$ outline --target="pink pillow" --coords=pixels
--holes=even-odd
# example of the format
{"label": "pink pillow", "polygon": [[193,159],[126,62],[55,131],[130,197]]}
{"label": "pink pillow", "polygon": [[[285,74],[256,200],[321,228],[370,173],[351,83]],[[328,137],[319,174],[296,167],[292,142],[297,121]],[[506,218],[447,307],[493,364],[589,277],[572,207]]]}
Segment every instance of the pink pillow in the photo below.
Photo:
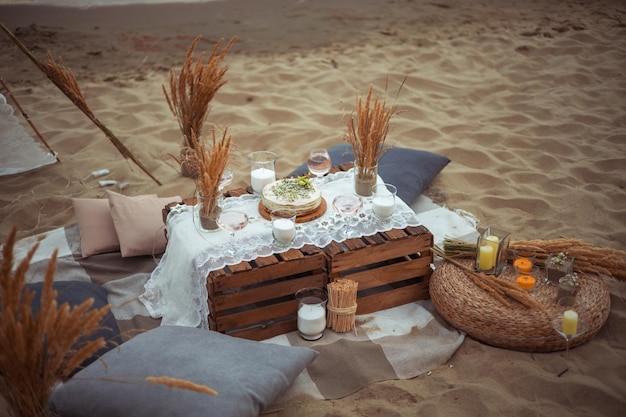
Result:
{"label": "pink pillow", "polygon": [[128,257],[144,255],[152,255],[164,253],[167,241],[165,237],[162,210],[169,203],[181,201],[181,197],[177,196],[162,198],[133,198],[107,190],[113,223],[119,242],[122,257]]}
{"label": "pink pillow", "polygon": [[[75,215],[79,230],[82,257],[86,258],[92,255],[111,252],[115,252],[120,250],[120,244],[113,222],[111,215],[111,211],[108,199],[72,198]],[[138,196],[133,198],[157,197],[155,194]]]}

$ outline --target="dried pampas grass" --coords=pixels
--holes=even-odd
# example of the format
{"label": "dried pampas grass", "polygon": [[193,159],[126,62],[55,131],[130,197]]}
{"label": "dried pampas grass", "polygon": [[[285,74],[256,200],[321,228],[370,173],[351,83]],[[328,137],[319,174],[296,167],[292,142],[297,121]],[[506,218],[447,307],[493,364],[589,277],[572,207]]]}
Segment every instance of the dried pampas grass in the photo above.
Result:
{"label": "dried pampas grass", "polygon": [[86,343],[80,341],[83,337],[87,338],[99,328],[99,323],[109,310],[109,306],[99,309],[89,310],[95,301],[91,298],[72,308],[66,303],[58,307],[56,299],[57,293],[52,287],[56,265],[56,249],[50,259],[44,279],[44,284],[41,296],[41,311],[35,316],[30,308],[35,294],[24,286],[29,263],[38,247],[38,243],[29,251],[25,259],[13,271],[13,252],[17,232],[14,227],[3,247],[0,268],[0,358],[0,393],[6,400],[14,417],[33,417],[46,416],[46,407],[48,399],[55,385],[64,380],[84,361],[105,345],[103,337]]}
{"label": "dried pampas grass", "polygon": [[184,159],[183,163],[187,165],[187,169],[191,172],[197,172],[195,179],[197,193],[205,200],[205,204],[202,205],[203,215],[208,216],[216,209],[220,192],[220,184],[223,173],[228,163],[232,145],[232,135],[228,134],[228,128],[224,129],[221,139],[218,140],[216,134],[216,127],[214,126],[212,132],[212,146],[208,148],[205,141],[197,136],[192,132],[187,144],[187,149],[192,157]]}
{"label": "dried pampas grass", "polygon": [[168,106],[178,121],[180,129],[186,141],[193,146],[192,135],[198,138],[202,137],[203,128],[210,110],[210,103],[217,92],[227,81],[224,76],[229,67],[221,67],[222,62],[236,39],[234,37],[219,51],[224,39],[218,41],[212,50],[205,63],[203,63],[205,53],[201,53],[197,59],[193,58],[195,49],[202,36],[197,36],[188,49],[186,59],[177,77],[174,69],[170,69],[169,88],[169,94],[165,85],[162,86]]}

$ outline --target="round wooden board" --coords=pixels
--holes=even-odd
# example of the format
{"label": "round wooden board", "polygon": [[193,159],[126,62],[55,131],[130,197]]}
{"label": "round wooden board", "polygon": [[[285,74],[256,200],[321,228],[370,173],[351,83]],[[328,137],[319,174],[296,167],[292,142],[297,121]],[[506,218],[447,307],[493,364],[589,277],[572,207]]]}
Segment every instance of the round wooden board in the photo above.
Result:
{"label": "round wooden board", "polygon": [[[320,204],[315,211],[305,215],[296,217],[296,223],[303,223],[314,220],[322,216],[326,212],[327,206],[326,200],[322,196]],[[271,220],[270,212],[264,205],[262,200],[261,200],[258,207],[260,215],[267,220]]]}

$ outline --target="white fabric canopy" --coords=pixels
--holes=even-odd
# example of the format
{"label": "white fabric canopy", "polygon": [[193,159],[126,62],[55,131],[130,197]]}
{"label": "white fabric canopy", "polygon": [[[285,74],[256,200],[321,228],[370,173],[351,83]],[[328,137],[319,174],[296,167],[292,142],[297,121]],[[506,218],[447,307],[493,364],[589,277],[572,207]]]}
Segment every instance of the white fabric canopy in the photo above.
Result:
{"label": "white fabric canopy", "polygon": [[18,117],[15,116],[13,107],[7,103],[5,96],[0,93],[0,175],[8,175],[20,173],[28,171],[57,162],[56,156],[49,152],[37,141],[28,134],[20,123]]}

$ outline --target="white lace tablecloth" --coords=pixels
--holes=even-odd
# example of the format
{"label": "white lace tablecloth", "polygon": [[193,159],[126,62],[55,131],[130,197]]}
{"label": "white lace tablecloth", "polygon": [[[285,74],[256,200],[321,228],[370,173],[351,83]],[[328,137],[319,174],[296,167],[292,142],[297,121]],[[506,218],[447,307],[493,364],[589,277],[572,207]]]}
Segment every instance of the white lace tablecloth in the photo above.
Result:
{"label": "white lace tablecloth", "polygon": [[[235,234],[234,243],[230,234],[221,230],[207,232],[200,229],[196,210],[194,206],[179,205],[172,208],[167,218],[168,245],[165,253],[146,284],[140,299],[154,318],[162,318],[162,325],[177,325],[208,328],[208,308],[206,282],[208,272],[231,265],[310,244],[323,248],[333,241],[341,242],[349,238],[371,235],[394,228],[399,229],[420,224],[415,212],[400,199],[396,199],[396,208],[391,219],[383,222],[372,215],[371,199],[365,198],[362,210],[356,216],[346,217],[335,213],[331,205],[335,196],[354,193],[352,170],[326,176],[321,184],[322,196],[327,201],[327,210],[319,219],[297,224],[295,238],[290,246],[280,246],[275,243],[272,235],[271,222],[260,215],[259,210],[260,195],[247,195],[226,198],[223,203],[223,210],[235,209],[246,212],[249,217],[249,225]],[[234,248],[235,253],[228,252]]]}

